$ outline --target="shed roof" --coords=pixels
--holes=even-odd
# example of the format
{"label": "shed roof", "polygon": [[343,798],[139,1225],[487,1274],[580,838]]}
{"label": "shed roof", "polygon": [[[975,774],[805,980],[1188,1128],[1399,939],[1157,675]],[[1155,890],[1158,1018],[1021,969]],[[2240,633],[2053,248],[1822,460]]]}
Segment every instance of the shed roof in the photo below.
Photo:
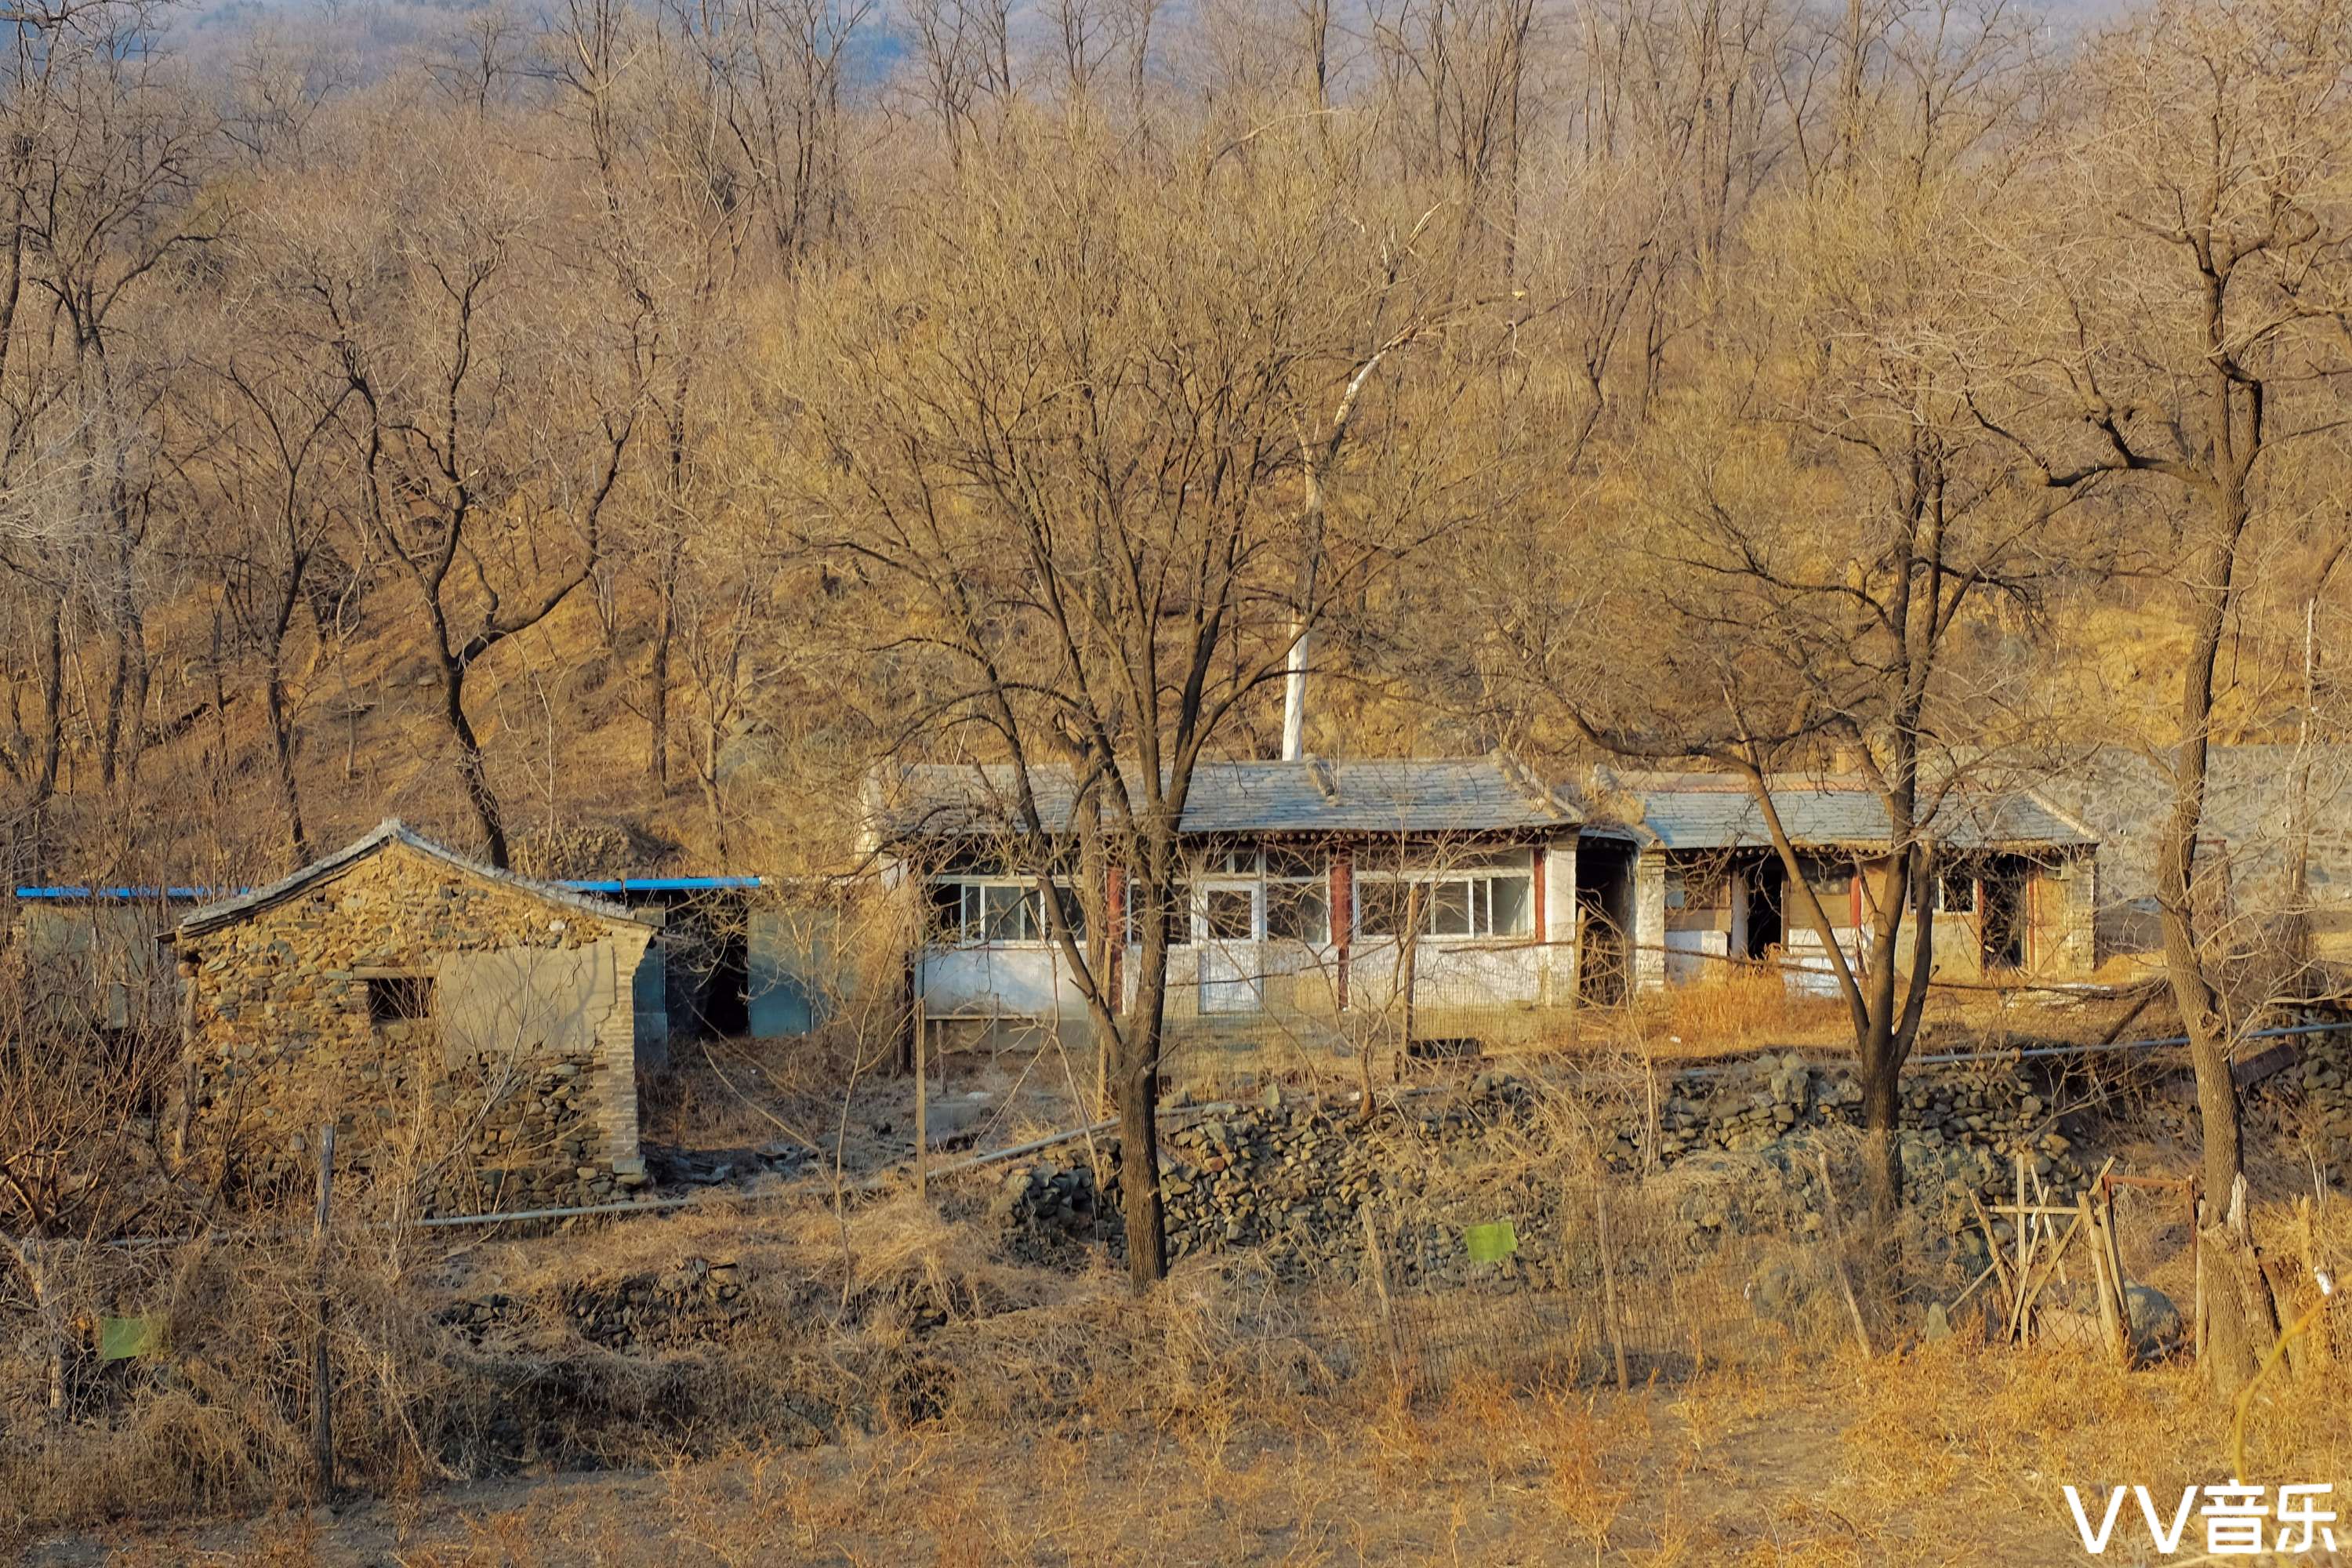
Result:
{"label": "shed roof", "polygon": [[[1746,781],[1726,774],[1635,774],[1617,775],[1613,786],[1637,802],[1641,821],[1668,849],[1769,847],[1771,836]],[[1945,793],[1929,825],[1929,834],[1946,846],[1966,849],[2091,846],[2097,840],[2091,831],[2030,791],[1961,787]],[[1885,847],[1891,839],[1888,814],[1875,791],[1859,778],[1834,776],[1811,779],[1778,778],[1772,781],[1773,803],[1792,842],[1811,847]]]}
{"label": "shed roof", "polygon": [[[1180,831],[1188,836],[1301,833],[1431,833],[1529,831],[1575,826],[1579,813],[1503,754],[1474,759],[1396,759],[1203,762],[1196,768]],[[876,830],[886,842],[929,837],[969,837],[1003,831],[1015,818],[1014,773],[1010,764],[912,764],[877,776],[872,811]],[[1029,771],[1045,832],[1066,831],[1072,808],[1073,773],[1066,764],[1038,764]]]}
{"label": "shed roof", "polygon": [[394,844],[405,846],[472,877],[492,881],[545,901],[619,923],[644,925],[656,923],[619,904],[573,892],[555,884],[524,878],[461,855],[420,836],[397,818],[387,818],[367,835],[281,879],[235,897],[205,906],[179,921],[173,930],[179,939],[201,934],[283,901]]}

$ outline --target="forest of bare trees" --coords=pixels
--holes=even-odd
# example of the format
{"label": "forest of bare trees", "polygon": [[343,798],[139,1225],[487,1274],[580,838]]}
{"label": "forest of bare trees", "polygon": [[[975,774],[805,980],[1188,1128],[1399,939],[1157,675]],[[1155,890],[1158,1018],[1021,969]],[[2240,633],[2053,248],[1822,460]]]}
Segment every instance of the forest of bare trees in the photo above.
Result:
{"label": "forest of bare trees", "polygon": [[[619,822],[698,865],[837,866],[851,849],[856,778],[884,756],[1071,763],[1082,810],[1147,911],[1173,894],[1175,823],[1196,761],[1276,751],[1285,680],[1307,671],[1306,749],[1696,760],[1749,776],[1833,763],[1868,777],[1895,829],[1868,964],[1837,969],[1867,1084],[1878,1204],[1893,1205],[1895,1083],[1919,1027],[1924,984],[1897,978],[1938,794],[1965,776],[2031,777],[2104,744],[2160,756],[2174,782],[2159,865],[2168,973],[2203,1085],[2207,1192],[2227,1195],[2239,1165],[2224,1006],[2194,896],[2209,742],[2343,736],[2332,658],[2352,616],[2341,384],[2352,363],[2352,4],[2237,0],[2056,22],[2003,0],[1217,0],[1188,10],[1147,0],[756,0],[200,16],[131,0],[16,11],[0,183],[0,860],[13,876],[259,881],[394,810],[508,865],[540,834]],[[1093,1001],[1132,1130],[1150,1126],[1157,1009]],[[2268,1340],[2258,1273],[2248,1281],[2237,1356]]]}

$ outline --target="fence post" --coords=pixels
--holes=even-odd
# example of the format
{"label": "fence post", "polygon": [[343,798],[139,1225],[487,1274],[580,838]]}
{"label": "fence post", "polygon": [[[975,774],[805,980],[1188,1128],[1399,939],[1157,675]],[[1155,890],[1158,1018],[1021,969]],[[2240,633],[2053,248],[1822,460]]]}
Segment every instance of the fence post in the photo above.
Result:
{"label": "fence post", "polygon": [[1629,1392],[1629,1373],[1616,1294],[1612,1241],[1609,1220],[1605,1175],[1596,1169],[1592,1187],[1596,1226],[1596,1239],[1600,1254],[1605,1324],[1612,1352],[1616,1383],[1621,1394]]}
{"label": "fence post", "polygon": [[915,999],[913,1010],[913,1062],[916,1100],[915,1109],[916,1184],[919,1199],[928,1199],[928,1153],[927,1008],[924,997],[919,994]]}
{"label": "fence post", "polygon": [[1359,1206],[1365,1233],[1369,1268],[1375,1288],[1391,1372],[1392,1381],[1398,1397],[1401,1401],[1407,1391],[1400,1343],[1393,1318],[1383,1251],[1380,1244],[1372,1205],[1366,1203]]}
{"label": "fence post", "polygon": [[331,1200],[336,1126],[331,1121],[319,1130],[316,1201],[312,1243],[314,1284],[316,1292],[312,1378],[312,1501],[324,1501],[333,1489],[332,1390],[329,1337],[330,1319],[328,1240]]}
{"label": "fence post", "polygon": [[2126,1321],[2119,1319],[2117,1309],[2118,1296],[2111,1271],[2111,1257],[2106,1237],[2103,1236],[2099,1214],[2088,1190],[2078,1194],[2081,1219],[2091,1252],[2102,1332],[2107,1342],[2107,1353],[2128,1364]]}

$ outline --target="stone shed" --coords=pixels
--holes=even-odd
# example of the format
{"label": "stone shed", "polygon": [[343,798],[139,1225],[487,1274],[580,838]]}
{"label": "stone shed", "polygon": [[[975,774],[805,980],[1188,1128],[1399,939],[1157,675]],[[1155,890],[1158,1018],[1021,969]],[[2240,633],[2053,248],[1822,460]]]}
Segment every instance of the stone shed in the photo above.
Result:
{"label": "stone shed", "polygon": [[186,1125],[191,1140],[224,1158],[234,1184],[262,1190],[310,1180],[310,1138],[330,1119],[337,1125],[337,1166],[347,1177],[415,1183],[428,1210],[475,1212],[606,1197],[644,1182],[635,1082],[640,1040],[633,992],[660,918],[478,864],[389,819],[367,836],[280,881],[191,913],[171,933],[187,984],[184,1016]]}

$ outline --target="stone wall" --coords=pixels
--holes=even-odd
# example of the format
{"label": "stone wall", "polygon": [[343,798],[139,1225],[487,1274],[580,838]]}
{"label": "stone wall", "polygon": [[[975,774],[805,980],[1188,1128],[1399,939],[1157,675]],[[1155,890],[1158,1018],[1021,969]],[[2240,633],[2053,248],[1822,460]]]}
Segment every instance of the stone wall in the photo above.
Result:
{"label": "stone wall", "polygon": [[[1483,1163],[1524,1168],[1525,1194],[1479,1189],[1474,1207],[1522,1203],[1523,1275],[1539,1278],[1543,1232],[1562,1184],[1561,1093],[1499,1073],[1481,1073],[1461,1092],[1410,1100],[1361,1123],[1348,1104],[1281,1098],[1211,1115],[1168,1136],[1160,1154],[1171,1256],[1257,1247],[1287,1272],[1352,1268],[1364,1247],[1357,1211],[1368,1202],[1426,1215],[1400,1264],[1408,1278],[1443,1281],[1467,1270],[1458,1240],[1442,1221],[1472,1193],[1462,1173]],[[1645,1168],[1644,1141],[1654,1141],[1654,1174],[1682,1175],[1664,1243],[1696,1253],[1717,1244],[1749,1200],[1721,1195],[1746,1184],[1769,1190],[1783,1226],[1799,1239],[1816,1233],[1818,1198],[1806,1192],[1808,1135],[1858,1123],[1860,1087],[1849,1069],[1824,1070],[1793,1056],[1764,1058],[1724,1076],[1681,1075],[1663,1084],[1654,1133],[1643,1109],[1620,1096],[1595,1096],[1570,1115],[1619,1183]],[[2012,1191],[2019,1154],[2033,1177],[2068,1198],[2088,1180],[2075,1144],[2031,1079],[2013,1070],[1948,1068],[1908,1074],[1902,1149],[1908,1200],[1926,1208],[1965,1252],[1969,1192],[1993,1202]],[[1018,1237],[1118,1241],[1117,1174],[1101,1194],[1081,1157],[1021,1166],[1006,1175],[999,1208]],[[1530,1157],[1549,1140],[1552,1158]]]}
{"label": "stone wall", "polygon": [[[653,931],[644,924],[604,919],[393,843],[289,899],[192,937],[181,959],[190,984],[186,1033],[194,1137],[217,1150],[236,1181],[265,1188],[310,1180],[314,1131],[331,1117],[337,1127],[339,1170],[406,1180],[454,1153],[420,1195],[428,1208],[483,1210],[603,1197],[644,1180],[638,1153],[632,979]],[[391,1021],[372,1016],[369,982],[430,980],[429,1015]]]}

